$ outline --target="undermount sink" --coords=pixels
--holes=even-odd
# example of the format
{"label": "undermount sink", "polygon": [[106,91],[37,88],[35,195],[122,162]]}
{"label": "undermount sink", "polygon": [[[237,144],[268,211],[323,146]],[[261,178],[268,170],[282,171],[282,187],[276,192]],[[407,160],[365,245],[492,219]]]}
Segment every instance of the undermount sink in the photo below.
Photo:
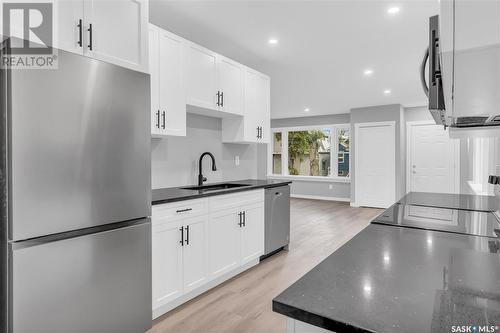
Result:
{"label": "undermount sink", "polygon": [[182,189],[190,190],[207,191],[212,191],[228,189],[240,187],[249,186],[249,184],[243,184],[227,183],[223,183],[221,184],[205,185],[199,186],[183,187]]}

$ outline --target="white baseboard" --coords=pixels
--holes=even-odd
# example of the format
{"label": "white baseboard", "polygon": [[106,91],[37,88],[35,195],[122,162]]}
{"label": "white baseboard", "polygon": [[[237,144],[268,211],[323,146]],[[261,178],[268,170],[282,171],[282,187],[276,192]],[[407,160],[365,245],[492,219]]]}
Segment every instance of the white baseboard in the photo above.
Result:
{"label": "white baseboard", "polygon": [[351,202],[350,205],[352,207],[357,207],[355,208],[360,207],[357,203],[353,202]]}
{"label": "white baseboard", "polygon": [[303,195],[297,194],[291,194],[291,197],[294,198],[306,199],[319,200],[333,201],[350,202],[350,198],[349,198],[329,197],[325,196]]}
{"label": "white baseboard", "polygon": [[258,264],[259,262],[259,258],[257,258],[241,266],[236,269],[214,279],[210,281],[196,289],[181,296],[174,300],[155,309],[153,309],[153,320],[163,315],[190,300],[213,288],[218,285],[235,276]]}

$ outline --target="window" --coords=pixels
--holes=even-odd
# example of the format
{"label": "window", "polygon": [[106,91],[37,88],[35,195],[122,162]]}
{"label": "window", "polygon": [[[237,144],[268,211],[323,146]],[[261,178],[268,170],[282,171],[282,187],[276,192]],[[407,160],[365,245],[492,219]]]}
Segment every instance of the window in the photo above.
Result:
{"label": "window", "polygon": [[272,174],[281,174],[282,172],[282,136],[281,132],[274,132],[273,135],[273,141],[272,162]]}
{"label": "window", "polygon": [[270,151],[270,161],[269,166],[270,174],[275,175],[295,177],[306,177],[344,179],[349,179],[350,173],[349,163],[350,141],[350,124],[338,125],[315,127],[277,128],[273,130],[273,138]]}

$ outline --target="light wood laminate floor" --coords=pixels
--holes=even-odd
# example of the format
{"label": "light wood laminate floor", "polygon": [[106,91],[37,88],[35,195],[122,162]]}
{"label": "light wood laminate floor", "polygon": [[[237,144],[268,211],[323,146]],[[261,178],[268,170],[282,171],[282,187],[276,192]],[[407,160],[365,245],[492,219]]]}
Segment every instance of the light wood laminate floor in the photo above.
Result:
{"label": "light wood laminate floor", "polygon": [[383,211],[378,209],[349,207],[349,203],[296,199],[291,199],[291,237],[290,248],[288,252],[283,251],[265,260],[256,266],[155,320],[152,328],[148,333],[235,332],[263,333],[268,332],[285,332],[285,317],[272,311],[272,299],[368,225],[371,219]]}

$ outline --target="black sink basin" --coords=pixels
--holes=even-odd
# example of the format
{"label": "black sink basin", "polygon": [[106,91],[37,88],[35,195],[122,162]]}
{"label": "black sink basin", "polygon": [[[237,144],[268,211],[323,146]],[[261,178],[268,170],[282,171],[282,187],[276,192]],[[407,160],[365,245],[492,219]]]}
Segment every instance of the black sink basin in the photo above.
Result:
{"label": "black sink basin", "polygon": [[245,184],[225,183],[221,183],[223,184],[219,184],[205,185],[199,186],[183,187],[182,189],[190,190],[205,191],[211,191],[222,190],[240,187],[249,186],[249,184]]}

